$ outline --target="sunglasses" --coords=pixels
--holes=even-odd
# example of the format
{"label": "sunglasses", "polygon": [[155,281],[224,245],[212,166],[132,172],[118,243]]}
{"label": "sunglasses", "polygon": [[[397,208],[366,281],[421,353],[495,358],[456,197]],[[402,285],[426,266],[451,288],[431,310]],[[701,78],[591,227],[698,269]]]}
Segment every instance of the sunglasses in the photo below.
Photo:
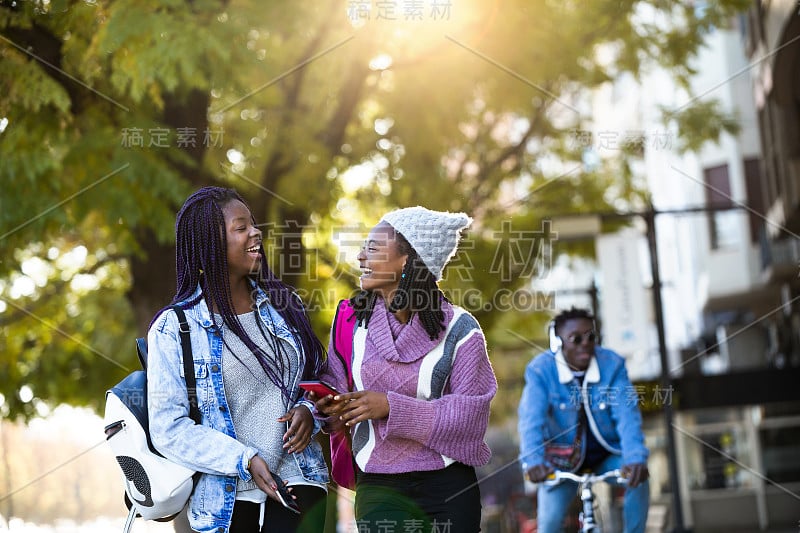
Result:
{"label": "sunglasses", "polygon": [[597,334],[593,331],[589,331],[582,334],[574,334],[566,338],[568,341],[573,344],[579,345],[583,343],[584,339],[593,344],[598,338]]}

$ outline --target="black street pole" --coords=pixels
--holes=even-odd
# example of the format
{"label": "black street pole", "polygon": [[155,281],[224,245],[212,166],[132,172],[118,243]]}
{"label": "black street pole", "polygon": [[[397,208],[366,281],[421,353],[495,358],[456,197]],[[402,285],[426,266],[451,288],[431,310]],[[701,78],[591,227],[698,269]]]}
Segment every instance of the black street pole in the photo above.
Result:
{"label": "black street pole", "polygon": [[[641,214],[646,222],[652,278],[652,290],[659,347],[659,352],[661,368],[661,386],[663,390],[671,391],[672,382],[668,365],[661,291],[661,284],[657,248],[655,221],[656,210],[651,205],[649,210]],[[674,526],[673,533],[685,533],[689,531],[684,528],[682,505],[673,422],[673,415],[671,401],[663,403],[663,409],[667,442],[668,465],[673,503]]]}
{"label": "black street pole", "polygon": [[591,299],[592,313],[595,318],[595,325],[597,330],[596,332],[601,339],[602,337],[602,326],[601,319],[599,315],[599,307],[598,288],[596,284],[594,278],[588,291]]}

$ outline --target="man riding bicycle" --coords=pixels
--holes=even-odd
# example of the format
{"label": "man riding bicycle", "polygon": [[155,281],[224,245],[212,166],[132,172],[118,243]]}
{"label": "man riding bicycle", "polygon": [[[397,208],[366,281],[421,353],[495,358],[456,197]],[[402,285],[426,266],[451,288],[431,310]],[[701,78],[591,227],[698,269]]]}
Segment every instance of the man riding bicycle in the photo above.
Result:
{"label": "man riding bicycle", "polygon": [[[609,349],[594,346],[597,340],[593,316],[586,310],[573,308],[558,315],[553,322],[555,336],[561,341],[558,349],[540,354],[528,364],[525,374],[526,382],[519,406],[520,458],[524,472],[531,481],[541,483],[555,470],[603,472],[620,469],[629,482],[625,490],[623,518],[626,533],[644,532],[649,505],[649,474],[647,466],[648,451],[645,446],[637,395],[628,377],[623,358]],[[554,533],[559,532],[568,508],[576,493],[577,484],[571,480],[554,485],[538,487],[537,523],[539,533]]]}

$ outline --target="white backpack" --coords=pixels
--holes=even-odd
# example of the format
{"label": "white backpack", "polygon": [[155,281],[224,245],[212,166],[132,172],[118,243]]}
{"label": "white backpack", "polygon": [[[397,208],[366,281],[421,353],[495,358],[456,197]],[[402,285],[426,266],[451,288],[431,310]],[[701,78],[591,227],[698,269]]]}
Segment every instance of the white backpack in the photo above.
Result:
{"label": "white backpack", "polygon": [[[146,378],[147,350],[145,338],[138,338],[137,350],[143,370],[133,372],[106,393],[105,419],[105,432],[107,440],[121,468],[125,491],[125,501],[130,511],[123,531],[128,533],[136,517],[140,516],[146,520],[170,521],[186,506],[195,484],[195,471],[166,459],[153,447],[149,433],[147,405],[147,382]],[[190,404],[190,417],[199,425],[201,416],[197,405],[196,388],[188,324],[182,309],[176,305],[172,307],[179,319],[183,361]]]}

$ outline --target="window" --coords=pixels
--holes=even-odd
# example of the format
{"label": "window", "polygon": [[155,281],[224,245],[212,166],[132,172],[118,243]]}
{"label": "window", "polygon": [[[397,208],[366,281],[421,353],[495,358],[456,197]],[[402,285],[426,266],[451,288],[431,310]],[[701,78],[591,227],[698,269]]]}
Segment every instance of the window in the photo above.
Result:
{"label": "window", "polygon": [[755,244],[758,242],[759,234],[764,223],[762,219],[756,213],[763,215],[765,214],[762,186],[762,181],[761,160],[757,158],[744,159],[745,186],[748,200],[747,204],[755,213],[749,212],[749,223],[751,242]]}
{"label": "window", "polygon": [[766,477],[771,483],[783,483],[800,481],[800,425],[785,427],[772,427],[761,429],[759,433],[762,449],[763,461]]}
{"label": "window", "polygon": [[[732,206],[730,183],[727,164],[704,169],[704,178],[706,186],[706,204],[712,208],[723,208]],[[736,245],[739,240],[736,233],[735,216],[735,210],[711,212],[709,218],[710,243],[713,250]]]}

